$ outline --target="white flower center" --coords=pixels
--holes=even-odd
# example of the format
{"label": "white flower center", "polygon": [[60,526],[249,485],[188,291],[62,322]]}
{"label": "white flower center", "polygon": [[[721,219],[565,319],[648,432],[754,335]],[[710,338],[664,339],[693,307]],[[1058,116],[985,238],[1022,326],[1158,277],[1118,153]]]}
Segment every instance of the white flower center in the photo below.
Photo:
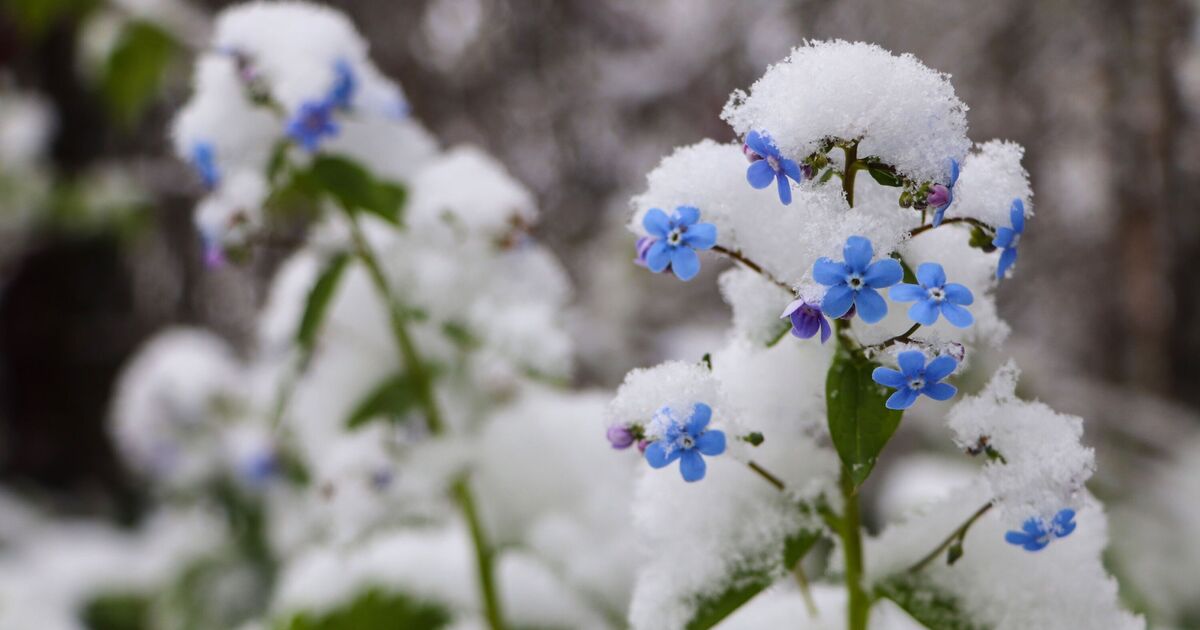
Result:
{"label": "white flower center", "polygon": [[767,156],[766,159],[768,164],[773,171],[778,172],[780,171],[780,167],[778,159],[773,156]]}
{"label": "white flower center", "polygon": [[944,300],[946,296],[944,289],[941,287],[934,287],[927,290],[928,297],[937,302],[940,302]]}
{"label": "white flower center", "polygon": [[856,273],[853,273],[848,276],[846,281],[848,286],[852,289],[856,291],[862,288],[865,284],[860,274]]}
{"label": "white flower center", "polygon": [[1021,236],[1021,234],[1014,232],[1010,243],[1008,247],[1010,249],[1014,249],[1018,246]]}
{"label": "white flower center", "polygon": [[683,434],[678,441],[679,448],[685,450],[693,448],[695,444],[695,439],[691,436],[687,434]]}
{"label": "white flower center", "polygon": [[910,379],[908,384],[911,389],[918,391],[924,388],[926,384],[925,378],[921,377]]}
{"label": "white flower center", "polygon": [[677,245],[681,243],[683,230],[680,228],[674,228],[668,235],[667,240],[668,244],[673,245]]}

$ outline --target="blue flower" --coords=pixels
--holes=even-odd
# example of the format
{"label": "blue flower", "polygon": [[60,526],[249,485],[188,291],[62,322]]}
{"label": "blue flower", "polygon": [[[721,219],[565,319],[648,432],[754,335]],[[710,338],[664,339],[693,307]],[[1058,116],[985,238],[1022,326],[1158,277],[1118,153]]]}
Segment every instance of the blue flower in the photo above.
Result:
{"label": "blue flower", "polygon": [[681,423],[674,418],[669,408],[662,409],[654,422],[665,422],[666,426],[661,438],[648,445],[644,453],[647,461],[654,469],[662,468],[679,459],[682,478],[689,483],[703,479],[706,473],[706,464],[702,455],[715,456],[722,454],[726,447],[726,436],[721,430],[705,430],[711,418],[711,409],[706,403],[695,403],[691,418]]}
{"label": "blue flower", "polygon": [[334,66],[335,76],[335,81],[327,97],[328,102],[333,108],[344,109],[349,108],[350,102],[353,97],[357,87],[357,81],[351,65],[344,60],[338,60]]}
{"label": "blue flower", "polygon": [[1005,277],[1017,258],[1017,250],[1025,225],[1025,213],[1023,201],[1019,198],[1013,200],[1010,211],[1011,228],[1007,227],[999,228],[993,241],[994,246],[1003,250],[1001,254],[996,274],[997,280],[1001,280]]}
{"label": "blue flower", "polygon": [[756,189],[766,188],[774,180],[777,184],[779,199],[785,205],[790,204],[792,199],[791,187],[789,178],[799,183],[803,181],[803,174],[799,164],[795,161],[784,157],[766,132],[752,131],[747,134],[743,151],[752,162],[747,171],[747,180]]}
{"label": "blue flower", "polygon": [[916,273],[919,284],[901,284],[892,288],[889,293],[891,300],[899,302],[916,302],[907,313],[912,320],[926,326],[934,324],[941,313],[953,326],[965,328],[971,325],[974,321],[971,313],[964,307],[973,303],[973,296],[969,289],[962,284],[946,282],[946,277],[943,267],[936,263],[921,263]]}
{"label": "blue flower", "polygon": [[1074,531],[1076,527],[1074,520],[1075,511],[1068,508],[1059,511],[1053,518],[1048,527],[1043,519],[1035,517],[1026,520],[1021,531],[1008,531],[1005,535],[1005,539],[1008,543],[1019,546],[1030,552],[1036,552],[1047,546],[1053,539],[1066,537]]}
{"label": "blue flower", "polygon": [[907,409],[915,402],[919,395],[923,394],[935,400],[942,401],[947,400],[955,395],[958,389],[951,384],[938,382],[955,371],[958,363],[952,356],[942,355],[934,359],[926,366],[924,353],[918,350],[909,350],[898,354],[899,371],[883,367],[876,368],[871,375],[875,383],[898,390],[888,398],[885,404],[887,408],[897,410]]}
{"label": "blue flower", "polygon": [[825,343],[831,335],[831,326],[817,305],[811,304],[802,299],[798,299],[788,304],[780,318],[790,318],[792,325],[791,334],[802,339],[812,338],[819,330],[821,334],[821,344]]}
{"label": "blue flower", "polygon": [[339,130],[338,126],[333,119],[333,105],[328,101],[304,103],[299,110],[288,123],[286,131],[297,143],[310,152],[315,152],[324,136],[335,136]]}
{"label": "blue flower", "polygon": [[655,239],[646,251],[644,258],[646,265],[651,271],[658,273],[670,268],[680,280],[687,281],[696,275],[700,268],[700,261],[696,251],[709,249],[715,245],[717,236],[716,226],[708,223],[697,223],[701,212],[693,206],[679,206],[669,218],[660,208],[650,208],[643,220],[644,229]]}
{"label": "blue flower", "polygon": [[192,145],[191,156],[191,161],[198,173],[205,188],[212,190],[219,184],[220,176],[215,157],[215,150],[212,144],[208,142],[197,142]]}
{"label": "blue flower", "polygon": [[814,264],[813,275],[816,282],[829,287],[821,303],[821,310],[831,318],[842,317],[854,306],[864,322],[870,324],[880,321],[887,313],[887,304],[877,290],[897,284],[903,277],[903,269],[897,261],[888,257],[871,263],[874,254],[871,242],[862,236],[850,236],[844,247],[844,262],[837,262],[825,257],[818,259]]}
{"label": "blue flower", "polygon": [[935,228],[942,223],[945,212],[953,202],[954,198],[954,188],[959,177],[959,163],[955,160],[951,158],[951,173],[949,185],[935,184],[932,186],[927,198],[927,204],[934,207],[935,210],[932,223]]}

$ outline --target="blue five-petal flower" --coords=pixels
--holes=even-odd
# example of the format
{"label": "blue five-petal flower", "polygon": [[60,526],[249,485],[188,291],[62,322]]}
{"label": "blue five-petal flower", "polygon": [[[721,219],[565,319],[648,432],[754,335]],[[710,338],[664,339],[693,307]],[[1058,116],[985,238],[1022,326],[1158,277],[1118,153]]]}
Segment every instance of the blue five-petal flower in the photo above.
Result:
{"label": "blue five-petal flower", "polygon": [[1066,537],[1074,531],[1076,527],[1074,520],[1075,511],[1068,508],[1059,511],[1053,518],[1048,527],[1042,519],[1035,517],[1025,520],[1021,531],[1008,531],[1005,535],[1005,539],[1008,543],[1023,547],[1026,551],[1035,552],[1045,548],[1053,539]]}
{"label": "blue five-petal flower", "polygon": [[843,317],[853,305],[864,322],[871,324],[880,321],[887,313],[886,302],[877,290],[897,284],[903,277],[903,269],[897,261],[888,257],[871,263],[874,254],[871,242],[862,236],[850,236],[844,247],[844,262],[836,262],[828,258],[820,258],[814,264],[813,275],[816,282],[829,287],[821,303],[821,311],[833,318]]}
{"label": "blue five-petal flower", "polygon": [[215,149],[211,143],[202,141],[193,144],[191,152],[191,160],[206,189],[213,190],[220,181],[220,174],[216,164]]}
{"label": "blue five-petal flower", "polygon": [[951,159],[950,164],[951,168],[950,181],[948,185],[935,184],[928,197],[929,204],[935,207],[932,223],[935,228],[942,223],[946,211],[954,201],[954,188],[959,177],[959,165],[957,160]]}
{"label": "blue five-petal flower", "polygon": [[971,325],[974,321],[971,313],[964,307],[973,303],[973,296],[970,290],[962,284],[946,282],[946,277],[943,267],[936,263],[921,263],[916,273],[919,284],[900,284],[891,288],[889,295],[893,301],[903,302],[916,301],[907,314],[912,320],[926,326],[934,324],[941,313],[953,326],[965,328]]}
{"label": "blue five-petal flower", "polygon": [[326,99],[334,108],[345,109],[349,108],[352,99],[357,88],[357,79],[350,64],[344,60],[338,60],[334,65],[335,79]]}
{"label": "blue five-petal flower", "polygon": [[1025,213],[1023,201],[1019,198],[1013,200],[1010,210],[1011,227],[1003,227],[999,228],[993,241],[993,245],[1002,250],[996,274],[997,280],[1002,280],[1016,261],[1017,257],[1017,248],[1025,227]]}
{"label": "blue five-petal flower", "polygon": [[698,223],[701,211],[691,206],[680,206],[669,216],[659,208],[651,208],[643,218],[643,227],[655,240],[644,253],[645,264],[651,271],[658,273],[670,268],[680,280],[687,281],[694,277],[700,269],[700,261],[696,251],[709,249],[715,245],[717,237],[716,227],[709,223]]}
{"label": "blue five-petal flower", "polygon": [[909,350],[898,354],[899,371],[883,367],[876,368],[872,374],[873,380],[879,384],[897,390],[888,399],[885,404],[887,408],[895,410],[907,409],[915,402],[919,395],[923,394],[935,400],[944,401],[954,396],[958,390],[954,386],[940,381],[955,371],[958,363],[952,356],[942,355],[925,364],[926,360],[925,354],[918,350]]}
{"label": "blue five-petal flower", "polygon": [[304,103],[288,123],[286,133],[305,149],[310,152],[314,152],[319,146],[322,139],[326,136],[333,136],[338,133],[339,127],[333,119],[333,104],[329,100],[313,101]]}
{"label": "blue five-petal flower", "polygon": [[747,134],[745,143],[749,150],[746,155],[752,161],[747,171],[747,181],[756,189],[766,188],[775,180],[780,200],[786,206],[793,200],[789,178],[800,184],[803,180],[803,173],[798,163],[783,156],[767,133],[752,130]]}
{"label": "blue five-petal flower", "polygon": [[703,479],[706,473],[706,465],[703,456],[716,456],[722,454],[726,447],[726,438],[724,432],[717,430],[708,430],[707,426],[711,418],[712,410],[706,403],[695,403],[691,417],[682,423],[673,419],[670,409],[665,408],[659,412],[672,419],[663,436],[649,445],[645,451],[645,458],[652,468],[662,468],[677,460],[680,460],[680,471],[684,481],[693,482]]}

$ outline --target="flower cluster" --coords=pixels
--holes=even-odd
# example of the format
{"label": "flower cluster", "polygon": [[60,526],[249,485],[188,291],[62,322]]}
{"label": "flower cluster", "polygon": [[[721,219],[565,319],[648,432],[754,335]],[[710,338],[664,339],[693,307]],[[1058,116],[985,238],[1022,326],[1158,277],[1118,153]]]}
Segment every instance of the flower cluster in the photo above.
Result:
{"label": "flower cluster", "polygon": [[1061,510],[1047,524],[1043,519],[1035,517],[1030,518],[1024,522],[1020,531],[1008,531],[1005,535],[1005,540],[1010,544],[1022,547],[1027,551],[1034,552],[1039,551],[1047,546],[1052,540],[1066,537],[1074,531],[1076,527],[1074,520],[1076,512],[1070,508]]}

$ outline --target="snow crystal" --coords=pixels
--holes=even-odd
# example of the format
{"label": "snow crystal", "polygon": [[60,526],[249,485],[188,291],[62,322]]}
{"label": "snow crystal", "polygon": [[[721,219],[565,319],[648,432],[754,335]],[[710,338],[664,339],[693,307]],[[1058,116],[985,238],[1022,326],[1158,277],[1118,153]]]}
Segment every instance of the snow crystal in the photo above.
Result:
{"label": "snow crystal", "polygon": [[799,160],[815,151],[825,138],[862,139],[859,156],[878,156],[915,180],[949,181],[950,159],[963,160],[970,146],[966,133],[966,107],[956,96],[947,76],[930,69],[911,55],[896,56],[875,45],[840,41],[810,42],[793,50],[788,59],[772,66],[751,88],[749,94],[735,91],[721,115],[741,137],[753,130],[768,132],[786,157]]}
{"label": "snow crystal", "polygon": [[955,188],[955,199],[946,212],[946,217],[969,217],[977,219],[995,227],[1010,227],[1010,208],[1014,199],[1021,199],[1025,206],[1026,218],[1033,216],[1032,193],[1027,172],[1021,163],[1025,149],[1020,145],[1012,142],[993,140],[977,145],[963,163],[960,178]]}
{"label": "snow crystal", "polygon": [[468,235],[479,235],[486,239],[500,240],[519,227],[532,225],[537,217],[534,201],[530,192],[510,175],[500,163],[474,146],[460,146],[449,150],[420,172],[413,183],[411,199],[406,211],[409,223],[417,230],[428,231],[439,226],[453,230],[459,227]]}

